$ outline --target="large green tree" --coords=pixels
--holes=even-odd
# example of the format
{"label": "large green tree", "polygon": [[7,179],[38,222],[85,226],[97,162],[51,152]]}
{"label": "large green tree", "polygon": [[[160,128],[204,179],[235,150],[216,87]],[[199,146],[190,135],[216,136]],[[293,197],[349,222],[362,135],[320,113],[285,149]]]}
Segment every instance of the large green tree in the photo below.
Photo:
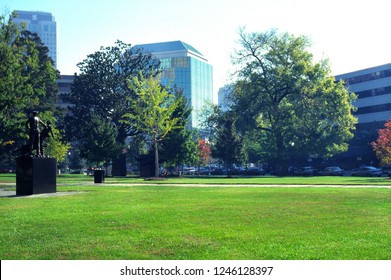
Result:
{"label": "large green tree", "polygon": [[160,157],[162,162],[167,166],[174,166],[178,167],[183,164],[194,164],[197,157],[197,131],[194,129],[188,129],[191,111],[187,99],[183,96],[183,92],[175,86],[172,90],[178,100],[178,107],[173,113],[172,118],[177,118],[178,122],[175,128],[173,128],[161,142],[159,146],[160,148]]}
{"label": "large green tree", "polygon": [[123,122],[130,124],[139,131],[145,133],[150,139],[154,153],[155,164],[155,178],[159,177],[159,164],[158,145],[167,135],[167,134],[178,126],[180,118],[178,117],[174,117],[174,112],[178,109],[181,99],[177,98],[168,88],[160,84],[160,76],[156,77],[152,74],[146,77],[139,71],[139,75],[132,78],[129,86],[135,94],[137,98],[128,98],[129,110],[123,117]]}
{"label": "large green tree", "polygon": [[[17,15],[15,12],[8,16],[0,16],[0,149],[3,155],[14,150],[26,141],[28,135],[24,125],[28,114],[33,110],[39,111],[41,117],[45,122],[50,120],[54,128],[58,116],[55,104],[58,92],[57,81],[59,73],[54,67],[53,62],[48,55],[48,48],[43,44],[38,36],[24,29],[24,26],[17,25],[13,20]],[[58,136],[56,145],[62,145]]]}
{"label": "large green tree", "polygon": [[293,153],[308,156],[327,157],[347,150],[348,142],[353,136],[356,119],[352,114],[355,95],[348,92],[342,82],[336,82],[332,74],[327,60],[313,62],[313,56],[308,50],[310,43],[308,38],[304,36],[296,36],[286,33],[278,33],[275,29],[264,33],[246,33],[243,28],[240,32],[240,46],[232,60],[238,68],[233,97],[234,104],[233,109],[240,118],[239,127],[247,131],[255,129],[263,132],[262,148],[269,154],[271,159],[279,161],[283,171],[287,170],[287,160]]}
{"label": "large green tree", "polygon": [[231,176],[231,171],[234,163],[240,163],[244,161],[243,152],[243,138],[237,127],[237,118],[233,111],[223,111],[219,106],[213,106],[208,119],[207,120],[207,127],[211,133],[209,134],[211,145],[211,154],[214,158],[218,158],[223,161],[228,171],[228,176]]}
{"label": "large green tree", "polygon": [[102,163],[106,164],[117,154],[119,149],[120,149],[121,145],[117,143],[117,137],[118,131],[115,126],[110,120],[103,118],[95,113],[92,117],[90,125],[90,133],[85,135],[84,138],[80,139],[80,157],[86,159],[88,162],[96,165],[96,167],[100,167]]}
{"label": "large green tree", "polygon": [[[65,124],[67,139],[74,140],[86,139],[89,133],[94,115],[100,115],[103,119],[110,120],[114,125],[117,130],[117,143],[123,145],[118,151],[119,156],[125,144],[126,138],[136,133],[132,123],[123,123],[120,121],[129,108],[128,108],[126,100],[131,99],[136,97],[132,90],[128,85],[128,77],[137,76],[140,70],[146,77],[152,73],[157,73],[160,66],[160,61],[139,49],[132,48],[130,44],[117,41],[115,45],[110,47],[101,47],[100,50],[87,56],[87,58],[78,64],[80,70],[80,74],[75,75],[74,81],[71,88],[71,93],[63,96],[64,101],[72,104],[69,108],[71,113],[66,118]],[[115,171],[116,163],[113,167],[113,174],[119,173]]]}

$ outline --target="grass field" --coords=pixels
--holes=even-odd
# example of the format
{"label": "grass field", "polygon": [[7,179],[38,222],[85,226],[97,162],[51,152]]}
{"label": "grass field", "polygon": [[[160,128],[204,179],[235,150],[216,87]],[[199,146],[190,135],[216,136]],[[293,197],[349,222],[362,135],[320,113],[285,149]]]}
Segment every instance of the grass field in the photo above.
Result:
{"label": "grass field", "polygon": [[[177,187],[175,183],[203,184],[207,182],[223,184],[239,184],[268,182],[264,184],[291,184],[295,181],[305,184],[322,180],[328,184],[386,184],[387,180],[383,178],[353,178],[355,183],[344,178],[315,177],[309,178],[234,178],[198,179],[194,178],[172,179],[163,182],[172,185],[149,186],[147,181],[143,186],[83,185],[83,181],[91,182],[93,178],[84,176],[59,176],[58,192],[79,192],[73,195],[45,197],[0,197],[0,259],[172,259],[177,260],[218,259],[222,260],[239,259],[278,259],[287,260],[330,259],[334,260],[391,259],[391,189],[359,188],[295,188],[205,187]],[[107,182],[118,183],[145,182],[134,178],[107,178]],[[12,185],[15,179],[13,175],[1,175],[0,182]]]}
{"label": "grass field", "polygon": [[[244,184],[287,185],[292,184],[305,185],[309,184],[318,185],[391,185],[391,180],[386,177],[357,177],[345,176],[341,177],[337,176],[322,176],[300,177],[279,177],[271,176],[249,177],[239,177],[228,178],[225,176],[211,176],[199,177],[195,176],[193,177],[173,178],[163,181],[153,181],[154,184],[217,184],[240,185]],[[58,184],[74,184],[88,182],[93,182],[93,177],[91,176],[67,174],[57,176],[57,180]],[[134,183],[151,184],[151,182],[137,177],[107,177],[104,182],[109,184],[122,183]],[[0,174],[0,183],[6,183],[15,184],[15,174]]]}

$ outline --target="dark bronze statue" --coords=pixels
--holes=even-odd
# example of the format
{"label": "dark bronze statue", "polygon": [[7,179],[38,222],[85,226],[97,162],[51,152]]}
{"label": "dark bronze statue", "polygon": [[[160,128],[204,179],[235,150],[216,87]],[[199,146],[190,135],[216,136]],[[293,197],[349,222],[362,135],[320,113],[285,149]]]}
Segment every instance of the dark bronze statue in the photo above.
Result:
{"label": "dark bronze statue", "polygon": [[43,130],[42,131],[40,135],[40,153],[42,157],[44,154],[44,143],[46,139],[46,138],[50,137],[54,138],[54,135],[52,130],[51,123],[50,121],[47,121],[47,123]]}
{"label": "dark bronze statue", "polygon": [[26,122],[26,126],[29,130],[29,149],[30,155],[32,155],[34,149],[36,152],[36,156],[39,157],[43,156],[43,147],[42,149],[44,139],[41,139],[40,124],[44,127],[45,134],[45,138],[48,137],[49,133],[54,134],[51,130],[50,123],[49,125],[49,129],[48,126],[44,124],[38,116],[38,112],[37,111],[33,111],[32,116],[28,118]]}

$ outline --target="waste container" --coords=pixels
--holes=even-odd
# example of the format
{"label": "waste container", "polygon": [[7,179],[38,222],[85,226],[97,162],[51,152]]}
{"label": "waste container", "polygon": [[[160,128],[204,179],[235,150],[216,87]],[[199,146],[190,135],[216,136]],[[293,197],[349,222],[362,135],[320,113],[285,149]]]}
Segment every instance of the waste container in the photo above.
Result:
{"label": "waste container", "polygon": [[103,183],[104,181],[104,170],[94,170],[94,183]]}

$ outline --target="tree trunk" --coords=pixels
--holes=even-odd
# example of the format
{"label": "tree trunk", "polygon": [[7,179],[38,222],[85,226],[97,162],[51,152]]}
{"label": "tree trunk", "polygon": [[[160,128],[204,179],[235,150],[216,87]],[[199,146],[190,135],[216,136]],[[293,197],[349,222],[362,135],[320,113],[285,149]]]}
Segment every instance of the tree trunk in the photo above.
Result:
{"label": "tree trunk", "polygon": [[227,177],[230,178],[232,178],[232,173],[231,168],[232,170],[232,164],[226,164],[227,173]]}
{"label": "tree trunk", "polygon": [[[112,159],[112,176],[125,177],[126,177],[127,173],[127,164],[126,153],[124,149],[122,149],[121,153],[118,154],[117,157]],[[125,140],[127,136],[127,132],[123,126],[119,126],[118,134],[117,139],[117,143],[125,143]]]}
{"label": "tree trunk", "polygon": [[125,177],[127,169],[126,168],[126,152],[125,154],[121,153],[123,154],[118,155],[118,157],[112,160],[112,176]]}
{"label": "tree trunk", "polygon": [[154,138],[154,142],[155,156],[155,177],[158,178],[159,176],[159,166],[158,149],[158,145],[156,137],[156,133],[153,138]]}
{"label": "tree trunk", "polygon": [[283,139],[282,136],[276,133],[275,133],[277,148],[277,155],[279,163],[278,174],[280,176],[285,176],[289,174],[289,170],[288,161],[287,162],[285,147],[283,143]]}

